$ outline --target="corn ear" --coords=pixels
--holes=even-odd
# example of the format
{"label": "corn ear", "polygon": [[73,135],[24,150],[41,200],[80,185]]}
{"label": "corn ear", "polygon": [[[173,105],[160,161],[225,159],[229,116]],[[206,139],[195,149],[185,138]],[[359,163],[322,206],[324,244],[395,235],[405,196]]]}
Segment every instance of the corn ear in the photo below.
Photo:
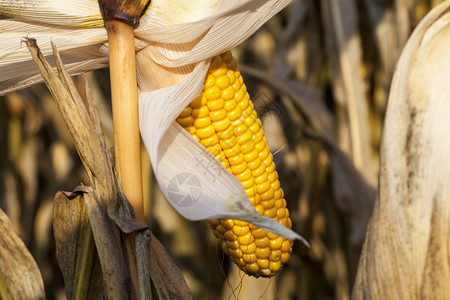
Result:
{"label": "corn ear", "polygon": [[[207,75],[204,82],[202,93],[187,106],[176,120],[184,128],[211,153],[215,156],[218,161],[241,182],[251,203],[259,213],[275,220],[288,228],[292,227],[283,191],[280,186],[272,155],[256,112],[240,73],[235,60],[229,51],[213,58]],[[210,220],[209,222],[215,236],[222,240],[221,249],[244,271],[250,275],[271,277],[289,260],[293,242],[283,237],[266,231],[244,221],[226,219],[224,220]]]}

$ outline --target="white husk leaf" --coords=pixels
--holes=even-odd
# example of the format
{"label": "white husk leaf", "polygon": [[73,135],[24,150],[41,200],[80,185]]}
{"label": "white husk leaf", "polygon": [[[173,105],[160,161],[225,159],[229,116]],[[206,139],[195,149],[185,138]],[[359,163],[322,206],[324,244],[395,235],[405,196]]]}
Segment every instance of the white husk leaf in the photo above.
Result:
{"label": "white husk leaf", "polygon": [[449,299],[450,295],[449,235],[450,213],[450,133],[450,86],[448,78],[450,73],[450,1],[446,1],[433,9],[420,23],[414,31],[404,49],[398,63],[391,87],[380,154],[380,179],[379,194],[368,229],[360,262],[353,297],[355,299],[419,299],[424,298]]}
{"label": "white husk leaf", "polygon": [[[289,3],[289,1],[224,1],[215,13],[206,18],[189,23],[161,26],[161,19],[154,25],[150,18],[141,20],[144,24],[147,19],[146,30],[141,28],[136,32],[137,36],[155,41],[138,54],[139,68],[146,69],[146,74],[139,73],[140,99],[140,126],[143,139],[149,153],[159,184],[164,195],[179,213],[191,220],[226,218],[245,220],[259,227],[291,239],[299,239],[306,243],[302,237],[272,219],[260,215],[250,203],[241,183],[230,173],[200,144],[175,122],[176,117],[194,98],[200,94],[209,63],[205,58],[212,57],[233,47],[247,38],[271,17]],[[183,75],[172,79],[172,83],[180,83],[161,89],[167,81],[165,76],[159,76],[155,78],[154,74],[166,73],[168,69],[174,74],[179,69]]]}
{"label": "white husk leaf", "polygon": [[[230,173],[200,144],[175,122],[177,116],[200,92],[211,58],[232,48],[246,39],[268,20],[288,4],[291,0],[239,1],[223,0],[195,1],[153,0],[146,14],[141,18],[140,25],[135,31],[137,52],[137,75],[140,92],[140,126],[142,137],[149,153],[159,184],[165,196],[178,212],[188,219],[197,220],[216,218],[230,218],[248,221],[259,227],[291,239],[299,239],[308,244],[302,237],[275,221],[259,214],[250,203],[240,182]],[[64,57],[72,74],[103,67],[107,62],[106,31],[102,28],[81,29],[72,27],[58,28],[30,23],[16,24],[10,20],[2,20],[0,28],[18,27],[8,36],[16,40],[7,40],[5,33],[0,33],[0,54],[4,64],[0,63],[0,73],[5,75],[0,78],[0,94],[35,83],[40,79],[25,50],[20,44],[20,38],[27,36],[36,38],[44,54],[50,54],[50,41],[54,42]],[[179,190],[178,195],[196,200],[190,205],[180,204],[178,197],[171,189],[188,177],[201,185],[182,185],[182,189],[193,188],[189,190]],[[10,15],[22,20],[36,21],[35,17],[44,23],[46,16],[41,10],[41,15],[33,16],[33,6],[29,4],[30,10],[19,16],[10,9]],[[81,18],[77,25],[62,24],[63,20],[56,17],[49,22],[69,26],[85,26]],[[69,13],[58,4],[52,11],[57,16]],[[41,9],[47,5],[62,2],[46,0],[37,7]],[[5,1],[0,2],[0,11],[5,11]]]}
{"label": "white husk leaf", "polygon": [[94,27],[103,28],[103,22],[97,1],[87,0],[4,0],[0,0],[0,15],[11,17],[20,20],[30,22],[63,26],[90,28]]}

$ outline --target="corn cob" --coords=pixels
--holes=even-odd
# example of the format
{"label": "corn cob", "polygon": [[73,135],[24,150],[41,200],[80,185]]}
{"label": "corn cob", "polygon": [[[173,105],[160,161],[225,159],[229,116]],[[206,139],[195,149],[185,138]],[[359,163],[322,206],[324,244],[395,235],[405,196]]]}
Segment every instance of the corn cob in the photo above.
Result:
{"label": "corn cob", "polygon": [[[292,225],[278,177],[272,155],[259,120],[239,71],[235,60],[229,51],[213,58],[201,94],[186,107],[176,121],[182,126],[198,141],[221,162],[223,166],[240,180],[252,204],[260,214],[267,216],[291,229]],[[228,219],[226,220],[210,220],[209,222],[215,236],[222,241],[221,246],[224,252],[245,272],[256,277],[262,276],[269,277],[274,275],[289,259],[292,247],[292,241],[261,229],[247,222]]]}

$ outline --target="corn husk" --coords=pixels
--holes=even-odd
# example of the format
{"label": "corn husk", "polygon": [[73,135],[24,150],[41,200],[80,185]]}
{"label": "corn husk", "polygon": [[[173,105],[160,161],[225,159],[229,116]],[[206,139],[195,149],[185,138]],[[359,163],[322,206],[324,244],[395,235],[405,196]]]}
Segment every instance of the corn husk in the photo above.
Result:
{"label": "corn husk", "polygon": [[359,267],[353,295],[353,299],[450,299],[450,288],[448,284],[450,280],[449,249],[450,195],[449,183],[450,177],[450,136],[448,132],[450,125],[450,87],[448,79],[450,68],[450,1],[446,1],[432,10],[419,24],[405,46],[397,66],[390,92],[380,156],[380,181],[378,197],[368,229]]}
{"label": "corn husk", "polygon": [[[154,0],[141,20],[139,26],[135,31],[137,51],[137,77],[140,90],[139,101],[141,134],[147,149],[159,184],[164,195],[179,213],[190,220],[199,220],[215,218],[230,218],[248,221],[262,228],[291,239],[304,239],[277,222],[259,214],[250,203],[240,182],[219,163],[210,153],[175,122],[175,118],[200,92],[210,62],[210,58],[234,47],[246,39],[268,20],[288,4],[290,0],[242,1],[219,0],[201,1],[165,1]],[[24,23],[37,32],[27,36],[34,38],[38,35],[38,44],[45,50],[50,40],[54,41],[64,58],[76,58],[84,63],[83,69],[73,70],[70,61],[68,66],[69,72],[74,73],[100,67],[101,54],[107,56],[107,49],[104,43],[106,35],[105,29],[69,27],[80,35],[71,43],[65,33],[61,33],[61,38],[55,38],[50,25],[39,29],[34,23]],[[0,92],[11,90],[8,81],[17,80],[20,69],[18,65],[26,63],[27,59],[22,56],[11,61],[16,68],[16,72],[6,80],[0,82]],[[95,55],[88,58],[78,50],[91,46]],[[0,48],[0,52],[10,51],[9,43],[5,42]],[[18,86],[30,84],[30,76],[23,78],[18,77],[25,83]],[[57,5],[69,5],[64,1],[54,1]],[[28,15],[25,20],[34,21]],[[82,46],[77,47],[77,38]],[[10,65],[5,61],[5,69]],[[22,27],[20,33],[26,33]],[[7,24],[0,25],[8,28]]]}

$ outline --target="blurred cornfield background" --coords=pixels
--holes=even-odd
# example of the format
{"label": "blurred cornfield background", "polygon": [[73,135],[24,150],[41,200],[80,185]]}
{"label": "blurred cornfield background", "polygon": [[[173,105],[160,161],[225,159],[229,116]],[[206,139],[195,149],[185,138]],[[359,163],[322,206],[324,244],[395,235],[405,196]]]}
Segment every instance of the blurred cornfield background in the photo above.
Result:
{"label": "blurred cornfield background", "polygon": [[[295,242],[291,261],[276,278],[249,280],[232,267],[205,222],[190,222],[178,215],[163,197],[152,174],[149,161],[143,148],[144,187],[147,223],[175,260],[196,299],[349,299],[355,276],[366,228],[376,196],[378,169],[378,151],[389,88],[396,62],[411,32],[424,15],[441,1],[419,0],[296,0],[249,39],[233,51],[265,129],[277,166],[295,230],[310,242],[311,249]],[[58,190],[70,191],[81,182],[89,185],[89,180],[75,150],[72,138],[51,96],[43,84],[0,97],[0,208],[6,213],[38,264],[43,277],[48,299],[64,299],[63,280],[55,258],[55,245],[51,222],[53,197]],[[100,70],[85,75],[90,82],[102,120],[109,147],[113,145],[108,70]],[[75,81],[83,85],[82,77]]]}

